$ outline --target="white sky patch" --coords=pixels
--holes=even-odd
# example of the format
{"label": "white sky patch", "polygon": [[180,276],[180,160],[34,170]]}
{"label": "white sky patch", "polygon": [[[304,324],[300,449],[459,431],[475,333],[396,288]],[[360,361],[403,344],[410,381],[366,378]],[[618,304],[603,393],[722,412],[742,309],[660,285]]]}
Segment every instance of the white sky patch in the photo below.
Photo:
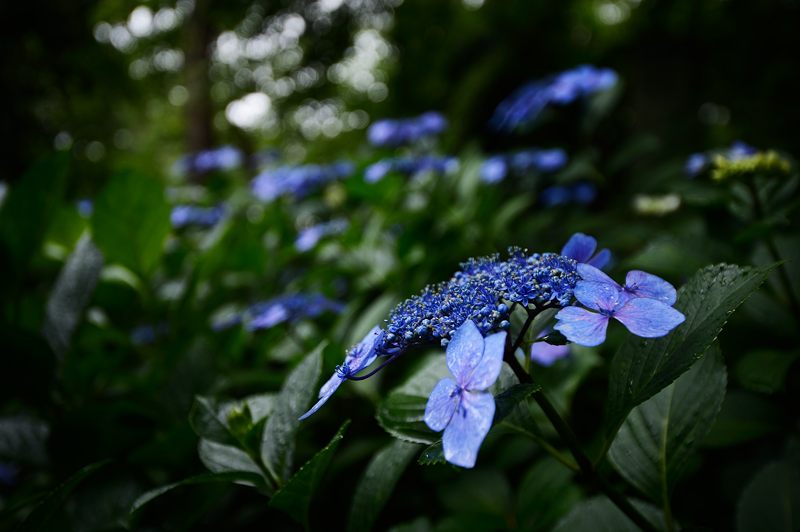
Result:
{"label": "white sky patch", "polygon": [[265,93],[255,92],[246,95],[239,99],[232,102],[226,107],[225,114],[227,120],[232,124],[243,129],[257,129],[265,123],[271,110],[272,104],[270,98]]}

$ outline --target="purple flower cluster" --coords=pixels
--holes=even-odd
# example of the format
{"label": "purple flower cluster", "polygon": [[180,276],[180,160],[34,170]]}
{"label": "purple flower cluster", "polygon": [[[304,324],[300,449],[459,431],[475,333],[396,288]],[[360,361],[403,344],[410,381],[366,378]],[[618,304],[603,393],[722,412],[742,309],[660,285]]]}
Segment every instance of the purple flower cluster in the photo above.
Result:
{"label": "purple flower cluster", "polygon": [[246,328],[251,331],[268,329],[285,322],[293,323],[304,319],[316,317],[327,312],[339,313],[345,308],[342,303],[329,299],[321,294],[313,293],[311,294],[296,294],[280,296],[251,306],[244,314],[242,318]]}
{"label": "purple flower cluster", "polygon": [[491,120],[492,127],[500,131],[511,132],[532,123],[548,105],[566,105],[578,100],[608,89],[617,83],[618,77],[615,71],[605,68],[597,68],[590,65],[583,65],[525,85],[516,91],[508,98],[499,104]]}
{"label": "purple flower cluster", "polygon": [[597,193],[597,188],[593,183],[586,181],[582,181],[566,185],[553,185],[542,190],[539,194],[539,200],[540,204],[546,207],[551,207],[569,205],[587,205],[591,203],[596,199]]}
{"label": "purple flower cluster", "polygon": [[457,158],[451,157],[441,157],[429,155],[424,156],[384,159],[372,164],[366,168],[364,176],[366,181],[370,183],[374,183],[380,181],[389,173],[397,173],[402,174],[408,177],[413,177],[425,173],[444,174],[451,173],[457,170],[459,166],[459,162]]}
{"label": "purple flower cluster", "polygon": [[702,153],[697,153],[690,155],[685,164],[684,169],[688,176],[694,177],[700,174],[710,167],[712,159],[715,155],[720,155],[730,161],[736,161],[753,155],[757,153],[757,149],[741,141],[735,141],[726,149]]}
{"label": "purple flower cluster", "polygon": [[191,226],[205,228],[209,228],[214,226],[223,218],[225,211],[222,206],[208,207],[202,207],[191,205],[179,205],[174,207],[171,212],[171,222],[173,227],[177,229]]}
{"label": "purple flower cluster", "polygon": [[349,225],[348,221],[344,219],[337,219],[327,222],[318,224],[302,229],[299,234],[295,242],[295,247],[298,251],[303,252],[313,249],[322,238],[343,233]]}
{"label": "purple flower cluster", "polygon": [[397,147],[412,144],[422,139],[432,137],[445,131],[448,123],[442,114],[435,112],[427,112],[417,117],[397,120],[387,119],[374,122],[369,128],[367,132],[368,141],[375,147]]}
{"label": "purple flower cluster", "polygon": [[266,202],[270,202],[282,196],[289,196],[299,199],[305,197],[324,185],[328,183],[346,178],[354,172],[354,166],[348,162],[340,162],[329,165],[321,165],[285,166],[267,170],[255,177],[251,183],[252,191],[257,198]]}
{"label": "purple flower cluster", "polygon": [[177,174],[182,175],[194,172],[201,173],[217,170],[229,170],[239,168],[243,163],[244,157],[241,151],[233,146],[226,145],[217,148],[202,151],[181,157],[176,163],[174,168]]}
{"label": "purple flower cluster", "polygon": [[508,154],[493,156],[485,160],[481,168],[480,175],[483,182],[494,183],[502,181],[511,173],[522,175],[534,172],[553,172],[561,169],[568,163],[568,157],[564,150],[558,148],[554,149],[530,149]]}

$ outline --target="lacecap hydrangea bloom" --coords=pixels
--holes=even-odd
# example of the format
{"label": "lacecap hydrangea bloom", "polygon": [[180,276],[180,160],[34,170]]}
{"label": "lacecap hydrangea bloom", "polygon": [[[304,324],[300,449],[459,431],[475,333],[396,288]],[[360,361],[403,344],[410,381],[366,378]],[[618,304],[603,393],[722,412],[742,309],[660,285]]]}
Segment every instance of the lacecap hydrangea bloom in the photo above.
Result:
{"label": "lacecap hydrangea bloom", "polygon": [[510,173],[522,175],[534,172],[553,172],[561,169],[568,163],[568,157],[564,150],[557,148],[553,149],[530,149],[508,154],[495,155],[485,160],[480,171],[481,180],[487,183],[496,183],[505,179]]}
{"label": "lacecap hydrangea bloom", "polygon": [[374,183],[380,181],[389,173],[397,173],[409,177],[414,177],[421,174],[430,173],[441,175],[451,173],[457,171],[459,167],[459,162],[457,158],[453,157],[444,157],[429,155],[422,156],[384,159],[372,164],[366,168],[364,175],[365,180],[370,183]]}
{"label": "lacecap hydrangea bloom", "polygon": [[531,124],[548,105],[566,105],[612,87],[617,83],[618,77],[615,71],[605,68],[599,68],[589,65],[582,65],[525,85],[516,91],[508,98],[499,104],[491,119],[491,124],[496,130],[510,132]]}
{"label": "lacecap hydrangea bloom", "polygon": [[226,145],[217,148],[201,151],[193,154],[185,155],[176,162],[174,169],[177,174],[182,175],[193,172],[203,173],[216,170],[229,170],[238,168],[243,164],[244,158],[242,151],[232,146]]}
{"label": "lacecap hydrangea bloom", "polygon": [[539,194],[538,198],[540,204],[546,207],[554,207],[568,205],[587,205],[593,202],[597,195],[597,187],[591,182],[583,181],[565,185],[553,185],[542,190]]}
{"label": "lacecap hydrangea bloom", "polygon": [[367,138],[371,145],[378,147],[397,147],[412,144],[422,139],[433,137],[445,131],[448,123],[442,114],[435,112],[427,112],[417,117],[404,119],[385,119],[374,122],[367,131]]}
{"label": "lacecap hydrangea bloom", "polygon": [[310,194],[326,184],[346,178],[354,172],[354,165],[348,162],[340,162],[329,165],[318,165],[314,164],[298,166],[285,166],[266,170],[254,178],[251,184],[253,194],[262,201],[269,202],[283,196],[287,196],[300,199]]}
{"label": "lacecap hydrangea bloom", "polygon": [[338,301],[332,300],[319,293],[300,293],[280,296],[261,302],[252,305],[243,312],[227,315],[221,320],[211,325],[217,332],[241,323],[250,331],[269,329],[285,322],[294,323],[306,319],[316,317],[326,312],[341,313],[345,306]]}
{"label": "lacecap hydrangea bloom", "polygon": [[205,228],[209,228],[214,226],[223,218],[225,211],[222,206],[208,207],[203,207],[191,205],[176,205],[171,212],[171,222],[173,227],[177,229],[191,226]]}
{"label": "lacecap hydrangea bloom", "polygon": [[298,251],[303,252],[313,249],[319,242],[323,238],[343,233],[349,225],[348,221],[344,219],[337,219],[322,223],[307,227],[301,230],[296,239],[295,243],[295,247]]}

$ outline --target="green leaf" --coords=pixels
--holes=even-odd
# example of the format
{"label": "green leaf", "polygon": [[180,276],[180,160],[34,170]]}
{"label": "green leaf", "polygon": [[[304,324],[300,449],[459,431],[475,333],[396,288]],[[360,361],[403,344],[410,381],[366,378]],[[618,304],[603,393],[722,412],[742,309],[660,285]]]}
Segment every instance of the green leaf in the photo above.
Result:
{"label": "green leaf", "polygon": [[201,439],[198,445],[198,454],[201,461],[209,470],[215,473],[234,472],[247,472],[262,475],[261,471],[253,458],[240,448],[230,445],[226,445],[209,440]]}
{"label": "green leaf", "polygon": [[[573,506],[569,514],[560,521],[552,531],[558,532],[639,532],[640,528],[633,523],[627,516],[608,499],[604,496],[597,496]],[[660,529],[663,521],[661,512],[651,505],[640,501],[631,500],[632,505],[655,527]]]}
{"label": "green leaf", "polygon": [[719,348],[715,345],[706,356],[669,386],[632,410],[617,435],[609,451],[609,457],[613,465],[622,476],[658,504],[667,504],[674,486],[692,453],[709,431],[722,405],[726,388],[726,371]]}
{"label": "green leaf", "polygon": [[706,267],[694,275],[690,281],[679,290],[676,308],[686,315],[686,321],[664,338],[642,339],[631,335],[615,355],[611,364],[607,413],[606,438],[610,442],[632,408],[653,396],[672,382],[702,356],[719,334],[732,313],[763,283],[774,266],[759,269],[722,264]]}
{"label": "green leaf", "polygon": [[780,432],[786,425],[787,420],[781,410],[774,403],[759,395],[741,390],[732,390],[726,397],[723,403],[722,408],[711,430],[702,443],[704,447],[726,447],[740,444]]}
{"label": "green leaf", "polygon": [[783,390],[785,380],[790,368],[800,357],[800,352],[792,352],[762,349],[746,353],[735,365],[734,374],[743,387],[756,392],[770,394]]}
{"label": "green leaf", "polygon": [[146,492],[137,498],[133,503],[129,512],[129,518],[132,519],[140,512],[143,507],[155,499],[177,488],[187,486],[214,483],[230,483],[239,482],[257,484],[263,482],[260,476],[252,473],[237,471],[238,472],[209,473],[193,476],[177,482],[162,486]]}
{"label": "green leaf", "polygon": [[322,351],[328,343],[324,342],[319,345],[295,368],[288,375],[279,394],[276,396],[272,413],[268,419],[264,431],[261,444],[261,458],[264,464],[279,482],[286,480],[289,476],[291,470],[295,444],[294,438],[301,422],[297,419],[310,407],[312,400],[316,397],[317,385],[321,373]]}
{"label": "green leaf", "polygon": [[196,396],[189,414],[189,422],[193,430],[199,437],[216,442],[229,445],[236,445],[237,441],[229,429],[227,421],[222,412],[220,406],[211,398],[200,396]]}
{"label": "green leaf", "polygon": [[551,458],[547,457],[536,463],[528,472],[523,479],[517,491],[517,529],[528,531],[547,531],[580,500],[581,492],[572,479],[573,473],[568,469]]}
{"label": "green leaf", "polygon": [[769,463],[756,474],[742,492],[739,499],[736,518],[738,532],[796,532],[800,526],[800,469],[796,463],[786,460]]}
{"label": "green leaf", "polygon": [[23,532],[41,530],[50,520],[55,512],[64,505],[64,504],[81,482],[91,475],[111,462],[110,460],[105,460],[85,466],[59,486],[49,493],[31,512],[17,530],[19,532]]}
{"label": "green leaf", "polygon": [[10,417],[0,418],[0,461],[38,465],[44,465],[47,461],[47,439],[50,431],[47,423],[25,416]]}
{"label": "green leaf", "polygon": [[397,483],[411,460],[419,450],[419,445],[398,440],[394,440],[380,451],[369,463],[356,488],[350,511],[347,530],[351,532],[367,531],[371,530],[378,516],[388,500]]}
{"label": "green leaf", "polygon": [[108,262],[119,263],[140,274],[147,274],[155,265],[161,256],[166,238],[170,230],[170,208],[166,200],[162,183],[152,178],[128,172],[116,175],[99,195],[95,203],[91,223],[95,243],[100,248]]}
{"label": "green leaf", "polygon": [[81,320],[84,309],[90,300],[101,273],[103,265],[103,257],[91,240],[88,234],[83,234],[61,271],[47,302],[43,333],[53,352],[62,358],[68,348],[71,336]]}
{"label": "green leaf", "polygon": [[278,491],[270,499],[269,506],[281,510],[303,525],[308,530],[308,513],[313,495],[317,489],[337,447],[342,439],[345,431],[351,421],[347,420],[340,428],[328,445],[317,453]]}
{"label": "green leaf", "polygon": [[7,253],[10,260],[8,265],[14,265],[17,272],[22,272],[30,259],[41,247],[44,237],[62,199],[69,162],[68,154],[60,153],[42,158],[26,171],[18,184],[11,188],[0,210],[0,249],[0,258]]}

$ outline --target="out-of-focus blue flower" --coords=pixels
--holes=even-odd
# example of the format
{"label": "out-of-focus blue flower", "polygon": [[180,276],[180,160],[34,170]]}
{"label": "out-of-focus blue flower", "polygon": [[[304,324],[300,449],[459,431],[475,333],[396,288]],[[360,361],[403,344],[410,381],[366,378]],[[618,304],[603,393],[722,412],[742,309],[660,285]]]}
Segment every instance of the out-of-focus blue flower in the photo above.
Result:
{"label": "out-of-focus blue flower", "polygon": [[561,255],[574,259],[576,262],[589,264],[595,268],[601,269],[608,265],[611,260],[611,253],[606,247],[595,254],[597,247],[597,242],[595,238],[582,233],[574,233],[561,250]]}
{"label": "out-of-focus blue flower", "polygon": [[235,169],[241,166],[243,162],[243,155],[241,151],[233,146],[226,145],[214,149],[206,150],[184,156],[177,161],[175,165],[175,170],[179,175],[183,175],[193,172],[203,173],[216,170],[228,170]]}
{"label": "out-of-focus blue flower", "polygon": [[689,156],[685,164],[684,169],[686,174],[691,177],[695,177],[707,169],[710,165],[714,156],[719,155],[730,161],[736,161],[753,155],[758,153],[758,149],[742,141],[734,141],[729,148],[718,150],[713,150],[709,152],[701,153],[696,153]]}
{"label": "out-of-focus blue flower", "polygon": [[10,463],[6,463],[0,462],[0,485],[10,487],[12,487],[16,485],[20,469],[17,465]]}
{"label": "out-of-focus blue flower", "polygon": [[248,330],[254,331],[271,328],[281,323],[288,322],[292,323],[305,319],[316,317],[326,312],[340,313],[344,307],[340,302],[331,300],[320,294],[297,294],[280,296],[251,306],[245,313],[242,320]]}
{"label": "out-of-focus blue flower", "polygon": [[347,162],[339,162],[329,165],[317,165],[287,166],[266,170],[253,179],[251,186],[254,195],[259,199],[266,202],[270,202],[282,196],[289,196],[300,199],[308,195],[328,183],[346,178],[354,172],[354,166]]}
{"label": "out-of-focus blue flower", "polygon": [[499,104],[491,120],[492,127],[500,131],[510,132],[530,124],[537,118],[544,108],[551,104],[566,105],[595,93],[609,89],[617,83],[618,76],[612,69],[598,68],[588,65],[583,65],[525,85]]}
{"label": "out-of-focus blue flower", "polygon": [[495,333],[485,338],[473,322],[469,319],[455,331],[446,351],[447,366],[455,379],[445,378],[439,381],[432,391],[426,406],[424,421],[430,429],[437,432],[444,431],[442,442],[445,459],[452,464],[471,469],[475,464],[480,447],[491,427],[495,411],[494,397],[487,390],[499,378],[505,345],[506,332]]}
{"label": "out-of-focus blue flower", "polygon": [[574,204],[587,205],[591,203],[596,199],[597,193],[597,188],[592,182],[578,182],[567,185],[553,185],[542,190],[539,194],[539,200],[540,204],[546,207],[554,207]]}
{"label": "out-of-focus blue flower", "polygon": [[225,211],[222,206],[208,207],[202,207],[191,205],[176,205],[171,212],[171,222],[173,227],[177,229],[192,226],[204,228],[209,228],[214,226],[223,218]]}
{"label": "out-of-focus blue flower", "polygon": [[[569,356],[571,348],[567,345],[553,345],[541,340],[533,343],[530,352],[531,360],[542,366],[549,367],[559,360]],[[537,340],[543,338],[550,331],[546,330],[537,336]]]}
{"label": "out-of-focus blue flower", "polygon": [[377,349],[383,339],[384,331],[376,326],[368,332],[364,339],[349,350],[342,365],[337,366],[335,373],[322,386],[318,395],[318,402],[298,419],[302,420],[315,413],[331,396],[338,388],[345,379],[358,373],[369,366],[378,356]]}
{"label": "out-of-focus blue flower", "polygon": [[583,205],[587,205],[593,202],[597,196],[597,188],[592,182],[579,182],[573,184],[571,188],[572,196],[572,202]]}
{"label": "out-of-focus blue flower", "polygon": [[88,218],[92,215],[93,211],[93,200],[86,198],[82,198],[76,202],[76,207],[78,212],[80,216],[84,218]]}
{"label": "out-of-focus blue flower", "polygon": [[530,149],[507,154],[495,155],[485,160],[482,166],[480,175],[483,181],[489,183],[495,183],[503,180],[510,173],[523,175],[533,172],[554,172],[564,167],[569,160],[564,150],[557,148],[555,149]]}
{"label": "out-of-focus blue flower", "polygon": [[302,229],[299,234],[295,242],[295,246],[298,251],[303,252],[307,251],[315,247],[322,238],[343,233],[347,228],[349,224],[347,220],[343,219],[336,219],[329,222],[319,224]]}
{"label": "out-of-focus blue flower", "polygon": [[423,138],[428,138],[442,133],[447,127],[447,122],[442,114],[435,112],[427,112],[417,117],[397,120],[387,119],[374,122],[369,128],[367,132],[368,141],[374,146],[381,147],[397,147],[412,144]]}
{"label": "out-of-focus blue flower", "polygon": [[138,326],[131,331],[130,337],[132,344],[139,346],[149,345],[155,342],[160,337],[166,335],[168,331],[168,327],[166,323],[159,323],[161,324],[153,325],[149,324]]}
{"label": "out-of-focus blue flower", "polygon": [[423,173],[446,174],[457,171],[459,167],[459,162],[457,158],[451,157],[442,157],[426,155],[425,156],[387,159],[382,160],[372,164],[365,171],[364,177],[367,182],[374,183],[379,181],[392,172],[399,173],[409,177],[414,177]]}
{"label": "out-of-focus blue flower", "polygon": [[573,343],[586,346],[596,346],[604,342],[609,321],[613,318],[624,324],[629,331],[638,336],[649,338],[664,336],[685,320],[684,315],[672,307],[676,299],[676,293],[674,287],[659,277],[640,271],[632,271],[627,274],[625,286],[621,286],[597,268],[586,264],[578,264],[578,271],[581,277],[574,290],[576,300],[591,310],[572,306],[563,309],[556,314],[557,323],[554,328],[559,331]]}

